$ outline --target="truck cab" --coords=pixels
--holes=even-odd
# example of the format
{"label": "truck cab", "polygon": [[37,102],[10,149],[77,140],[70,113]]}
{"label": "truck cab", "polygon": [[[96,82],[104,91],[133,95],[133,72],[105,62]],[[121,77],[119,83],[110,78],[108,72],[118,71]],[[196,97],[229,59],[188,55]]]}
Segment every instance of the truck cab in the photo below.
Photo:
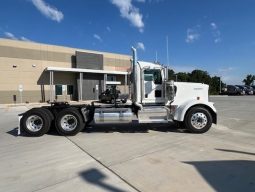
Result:
{"label": "truck cab", "polygon": [[[164,68],[160,65],[147,62],[139,61],[138,60],[137,64],[139,67],[136,72],[137,74],[137,80],[135,81],[139,82],[138,89],[140,89],[139,97],[142,103],[146,105],[147,104],[164,104],[165,102],[164,94],[163,93],[164,89],[163,84],[163,80],[165,77]],[[133,101],[136,98],[132,98]]]}

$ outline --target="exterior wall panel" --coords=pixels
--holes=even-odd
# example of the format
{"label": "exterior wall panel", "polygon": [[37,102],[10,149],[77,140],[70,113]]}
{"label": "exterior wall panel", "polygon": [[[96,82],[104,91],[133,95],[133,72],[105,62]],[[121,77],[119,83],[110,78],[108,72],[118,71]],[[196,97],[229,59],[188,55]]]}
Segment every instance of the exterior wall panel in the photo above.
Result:
{"label": "exterior wall panel", "polygon": [[101,54],[90,53],[82,52],[77,51],[76,54],[76,67],[78,68],[89,69],[93,69],[102,70],[103,68],[103,55]]}
{"label": "exterior wall panel", "polygon": [[71,56],[74,54],[70,53],[52,52],[47,51],[43,50],[37,50],[21,48],[17,48],[8,46],[0,46],[0,57],[17,58],[27,59],[36,60],[56,61],[59,62],[67,62],[71,63]]}
{"label": "exterior wall panel", "polygon": [[[0,103],[13,103],[13,95],[16,95],[17,103],[21,102],[20,101],[18,88],[19,84],[23,85],[23,102],[27,101],[30,102],[40,102],[44,97],[46,101],[49,100],[49,92],[50,88],[49,83],[49,72],[45,72],[45,67],[60,67],[69,68],[76,67],[92,69],[96,69],[124,71],[128,71],[130,67],[130,56],[103,52],[92,51],[44,44],[4,39],[0,39],[0,64],[1,68],[0,73]],[[103,75],[93,74],[84,74],[83,91],[83,99],[95,99],[95,93],[93,93],[96,83],[99,87],[99,94],[103,87]],[[78,73],[74,73],[62,72],[64,73],[54,72],[54,84],[73,85],[74,87],[74,99],[78,99],[77,77]],[[124,76],[120,78],[123,85],[120,85],[121,89],[124,87]],[[81,57],[77,58],[75,56],[78,51]],[[64,96],[59,96],[59,99],[68,98]]]}
{"label": "exterior wall panel", "polygon": [[[0,91],[0,103],[3,104],[15,104],[14,99],[13,101],[14,94],[16,97],[16,104],[19,104],[21,101],[21,95],[19,91]],[[23,91],[22,94],[22,101],[23,103],[27,102],[31,103],[35,102],[37,103],[42,101],[42,96],[41,91]],[[45,101],[49,100],[49,91],[45,91]]]}

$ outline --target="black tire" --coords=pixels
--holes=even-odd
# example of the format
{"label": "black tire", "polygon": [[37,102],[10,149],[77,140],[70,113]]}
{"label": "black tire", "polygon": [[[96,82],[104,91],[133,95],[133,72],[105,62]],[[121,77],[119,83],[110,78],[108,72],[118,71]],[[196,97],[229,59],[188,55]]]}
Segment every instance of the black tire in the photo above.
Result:
{"label": "black tire", "polygon": [[121,101],[123,102],[121,103],[125,104],[127,101],[127,99],[125,99]]}
{"label": "black tire", "polygon": [[[48,132],[50,128],[51,124],[51,119],[45,111],[40,108],[36,109],[32,109],[26,112],[21,119],[20,126],[21,126],[21,130],[31,136],[41,136]],[[40,127],[42,128],[39,128]]]}
{"label": "black tire", "polygon": [[188,112],[185,117],[184,123],[186,128],[189,130],[193,133],[204,133],[208,131],[211,128],[212,124],[212,117],[209,111],[206,109],[202,107],[192,107]]}
{"label": "black tire", "polygon": [[37,108],[44,111],[45,111],[49,117],[52,122],[54,120],[54,116],[50,110],[46,108],[42,107],[43,108]]}
{"label": "black tire", "polygon": [[[73,108],[66,108],[59,112],[56,118],[55,123],[56,129],[60,135],[67,136],[73,136],[80,132],[85,126],[85,124],[81,115],[77,109]],[[61,123],[62,120],[62,125]]]}
{"label": "black tire", "polygon": [[54,119],[54,116],[50,110],[46,108],[42,107],[40,108],[34,108],[31,110],[37,110],[44,111],[47,115],[47,117],[51,123]]}

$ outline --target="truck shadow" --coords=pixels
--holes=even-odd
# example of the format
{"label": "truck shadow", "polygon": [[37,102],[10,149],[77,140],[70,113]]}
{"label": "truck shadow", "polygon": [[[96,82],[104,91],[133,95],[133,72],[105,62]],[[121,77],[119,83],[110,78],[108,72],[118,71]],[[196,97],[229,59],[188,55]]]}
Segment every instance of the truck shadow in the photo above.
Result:
{"label": "truck shadow", "polygon": [[[7,132],[6,133],[15,137],[22,136],[23,136],[23,132],[21,135],[18,135],[18,127],[16,127]],[[24,134],[24,136],[25,136],[25,135]]]}
{"label": "truck shadow", "polygon": [[[203,161],[183,162],[194,166],[212,188],[216,191],[229,192],[227,191],[237,192],[241,191],[250,192],[255,192],[255,160],[218,160],[216,161]],[[217,151],[225,153],[235,153],[247,155],[254,156],[255,154],[254,152],[249,152],[237,150],[227,149],[216,149]]]}
{"label": "truck shadow", "polygon": [[200,174],[215,191],[227,192],[231,191],[232,192],[239,192],[243,191],[248,192],[255,192],[255,161],[247,160],[220,160],[218,161],[201,161],[187,162],[183,162],[191,165],[195,167]]}
{"label": "truck shadow", "polygon": [[118,132],[123,133],[148,133],[151,129],[152,131],[165,132],[185,133],[189,133],[189,131],[177,126],[176,125],[172,123],[166,124],[153,124],[149,123],[151,124],[111,124],[97,125],[93,125],[93,124],[86,127],[83,131],[83,132],[88,133],[95,133],[99,132],[108,133]]}
{"label": "truck shadow", "polygon": [[[22,131],[21,132],[19,136],[18,133],[18,127],[14,127],[16,128],[12,128],[9,132],[8,130],[6,133],[15,137],[34,137],[30,135],[29,135]],[[47,135],[60,136],[57,132],[55,128],[53,127],[52,127],[47,134]]]}
{"label": "truck shadow", "polygon": [[[116,132],[123,133],[149,133],[150,129],[152,131],[164,132],[185,133],[191,133],[187,130],[182,128],[183,127],[177,127],[174,123],[170,123],[168,124],[118,124],[111,124],[97,125],[93,125],[93,124],[86,127],[82,132],[85,133],[112,133]],[[5,133],[12,135],[12,136],[16,137],[18,136],[27,137],[32,137],[27,134],[23,132],[22,131],[20,135],[18,135],[18,127],[16,127]],[[58,136],[60,136],[57,132],[54,126],[53,125],[47,134],[47,135]]]}

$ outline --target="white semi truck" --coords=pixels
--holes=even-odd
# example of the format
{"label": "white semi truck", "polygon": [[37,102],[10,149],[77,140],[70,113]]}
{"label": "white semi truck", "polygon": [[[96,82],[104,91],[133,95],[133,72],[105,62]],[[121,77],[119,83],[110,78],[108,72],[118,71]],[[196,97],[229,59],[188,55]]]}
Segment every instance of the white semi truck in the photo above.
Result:
{"label": "white semi truck", "polygon": [[55,125],[56,129],[60,135],[68,136],[75,135],[82,130],[89,124],[110,124],[135,123],[139,124],[146,123],[161,123],[159,124],[174,122],[180,125],[194,133],[203,133],[208,131],[211,127],[213,123],[217,124],[217,114],[213,103],[209,102],[208,92],[209,86],[201,83],[188,83],[168,81],[168,69],[158,64],[137,61],[137,53],[135,48],[132,48],[133,57],[132,62],[132,71],[130,75],[131,83],[131,97],[132,103],[105,105],[94,105],[93,101],[90,105],[71,105],[67,103],[53,103],[49,106],[31,109],[19,116],[19,133],[22,131],[32,136],[41,136],[49,131],[50,127]]}

